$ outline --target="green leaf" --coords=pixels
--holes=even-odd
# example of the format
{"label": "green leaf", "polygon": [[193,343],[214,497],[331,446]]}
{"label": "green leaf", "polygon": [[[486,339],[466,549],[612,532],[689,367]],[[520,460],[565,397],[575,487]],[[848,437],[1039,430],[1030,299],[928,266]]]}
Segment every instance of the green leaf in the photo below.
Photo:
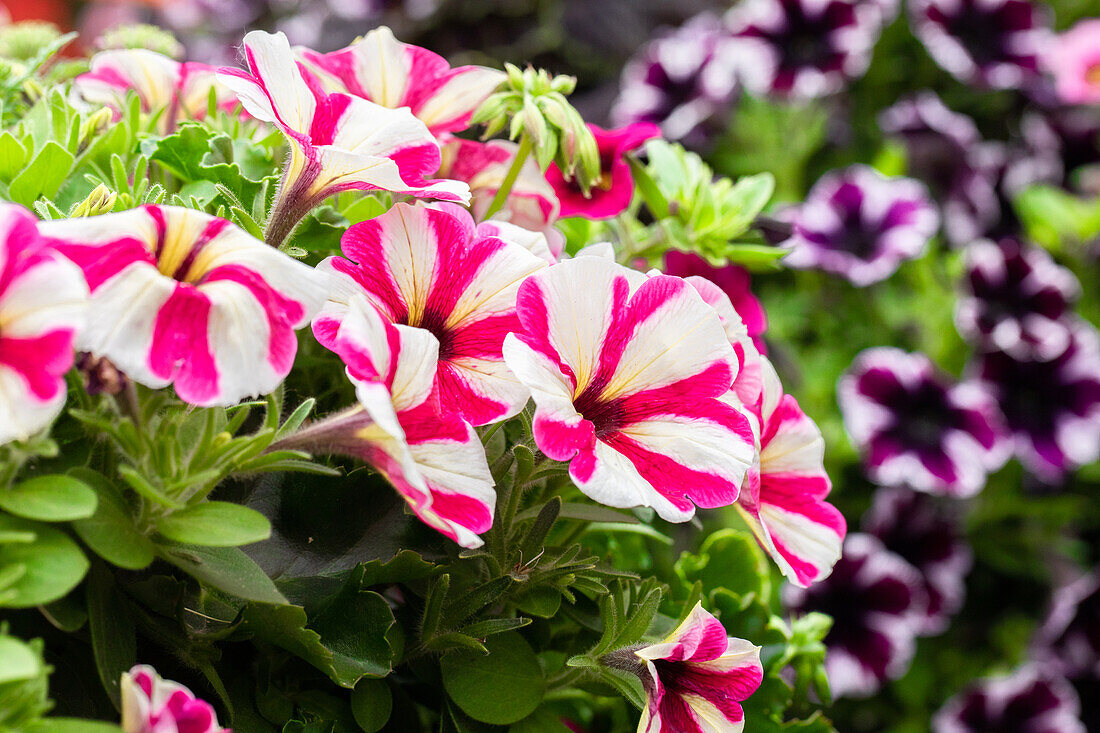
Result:
{"label": "green leaf", "polygon": [[35,723],[25,729],[25,733],[122,733],[122,729],[117,725],[105,722],[74,718],[56,718],[50,717]]}
{"label": "green leaf", "polygon": [[103,564],[97,563],[90,573],[87,594],[89,628],[97,670],[102,684],[116,708],[121,709],[120,676],[136,664],[136,634],[132,613],[112,575]]}
{"label": "green leaf", "polygon": [[684,553],[676,564],[677,574],[688,584],[700,580],[706,593],[723,588],[743,596],[751,593],[766,598],[770,593],[770,569],[769,564],[758,544],[748,532],[731,529],[724,529],[710,535],[696,555]]}
{"label": "green leaf", "polygon": [[154,548],[150,539],[136,529],[130,508],[121,494],[107,478],[89,469],[73,469],[71,474],[95,490],[99,499],[95,512],[90,518],[73,522],[73,529],[83,542],[101,557],[119,567],[131,570],[138,570],[146,567],[154,560]]}
{"label": "green leaf", "polygon": [[508,729],[508,733],[570,733],[572,729],[563,724],[561,714],[547,707],[543,707],[537,710],[530,716],[514,724]]}
{"label": "green leaf", "polygon": [[264,540],[271,536],[271,526],[267,518],[255,510],[233,503],[217,501],[205,501],[159,518],[156,524],[157,530],[166,537],[177,542],[212,547],[234,547]]}
{"label": "green leaf", "polygon": [[152,161],[162,165],[187,182],[207,181],[224,186],[237,201],[226,200],[226,205],[243,204],[249,208],[259,192],[262,179],[273,172],[275,167],[266,150],[245,140],[234,140],[224,133],[219,133],[200,123],[184,122],[174,134],[158,139],[142,142],[142,151]]}
{"label": "green leaf", "polygon": [[44,604],[66,595],[81,581],[88,569],[89,563],[80,549],[65,533],[49,525],[0,514],[0,533],[26,533],[33,536],[33,541],[0,543],[0,568],[23,566],[22,574],[4,587],[0,606],[23,608]]}
{"label": "green leaf", "polygon": [[271,580],[257,564],[238,548],[226,547],[209,547],[174,543],[163,541],[155,544],[157,555],[202,582],[237,597],[247,600],[278,605],[287,604],[286,600]]}
{"label": "green leaf", "polygon": [[448,694],[463,712],[479,721],[496,725],[510,725],[530,715],[540,704],[545,691],[545,680],[538,659],[528,643],[518,632],[508,632],[490,637],[484,642],[489,654],[452,653],[442,657],[440,664],[443,685]]}
{"label": "green leaf", "polygon": [[51,199],[67,177],[74,160],[73,155],[55,141],[50,140],[38,153],[27,167],[13,179],[8,190],[9,199],[30,207],[41,195]]}
{"label": "green leaf", "polygon": [[18,484],[5,491],[0,491],[0,507],[11,513],[25,518],[56,522],[87,518],[95,513],[97,502],[96,495],[92,488],[75,478],[64,475],[47,475],[29,479]]}
{"label": "green leaf", "polygon": [[[575,502],[564,502],[561,506],[558,516],[562,519],[576,520],[590,522],[604,522],[637,524],[639,521],[633,514],[598,505]],[[517,514],[515,520],[519,522],[536,518],[543,507],[533,507]]]}
{"label": "green leaf", "polygon": [[0,138],[0,181],[10,181],[24,166],[26,162],[26,151],[10,132],[5,132]]}
{"label": "green leaf", "polygon": [[0,660],[4,660],[0,667],[0,684],[33,679],[42,673],[43,666],[40,657],[24,642],[16,638],[5,635],[0,635]]}
{"label": "green leaf", "polygon": [[365,733],[375,733],[381,729],[389,719],[393,704],[392,695],[389,686],[384,680],[376,679],[361,679],[352,692],[350,700],[352,712],[356,722]]}

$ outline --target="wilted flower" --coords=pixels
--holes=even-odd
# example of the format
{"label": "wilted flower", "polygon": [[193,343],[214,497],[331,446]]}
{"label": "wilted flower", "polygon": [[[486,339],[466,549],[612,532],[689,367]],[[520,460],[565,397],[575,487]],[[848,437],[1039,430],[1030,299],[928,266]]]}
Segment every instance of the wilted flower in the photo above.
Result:
{"label": "wilted flower", "polygon": [[1057,94],[1062,101],[1068,104],[1100,104],[1100,40],[1100,18],[1089,18],[1080,21],[1066,32],[1059,35],[1051,45],[1046,58],[1046,65],[1054,75]]}
{"label": "wilted flower", "polygon": [[849,436],[862,453],[869,478],[882,485],[907,485],[920,491],[957,496],[972,496],[984,487],[987,473],[1000,468],[1008,457],[1009,446],[1003,435],[995,401],[981,385],[972,381],[952,383],[921,353],[907,353],[891,346],[867,349],[858,356],[838,385],[838,397]]}
{"label": "wilted flower", "polygon": [[66,398],[65,374],[74,363],[73,341],[85,322],[89,293],[79,269],[63,257],[47,248],[36,227],[37,219],[29,212],[16,204],[1,204],[0,209],[0,444],[25,439],[48,425],[61,410]]}
{"label": "wilted flower", "polygon": [[172,383],[181,399],[196,406],[231,405],[244,398],[269,393],[289,374],[297,349],[295,330],[304,326],[325,300],[327,279],[306,265],[252,237],[228,221],[187,208],[149,205],[133,210],[93,217],[42,222],[38,227],[51,244],[82,269],[92,294],[91,307],[95,314],[77,340],[78,348],[108,358],[132,380],[158,390]]}
{"label": "wilted flower", "polygon": [[124,733],[231,733],[219,725],[214,708],[207,702],[198,698],[186,687],[173,681],[162,679],[152,667],[145,665],[138,665],[122,675],[121,686],[122,719],[121,726]]}
{"label": "wilted flower", "polygon": [[1054,595],[1051,609],[1045,622],[1036,635],[1037,652],[1043,661],[1068,677],[1090,676],[1100,678],[1100,573],[1095,570],[1058,589]]}
{"label": "wilted flower", "polygon": [[443,410],[455,411],[476,426],[508,418],[520,411],[529,399],[529,390],[513,376],[503,362],[502,345],[507,334],[520,328],[515,309],[519,284],[529,275],[547,266],[546,262],[521,245],[501,238],[499,225],[489,225],[492,231],[476,227],[466,210],[449,204],[431,208],[399,203],[384,214],[349,228],[342,238],[343,257],[330,257],[317,268],[332,275],[332,293],[312,325],[319,342],[331,348],[350,301],[357,294],[365,296],[387,321],[428,330],[439,342],[437,381]]}
{"label": "wilted flower", "polygon": [[738,361],[715,311],[683,279],[662,275],[649,277],[599,257],[585,256],[562,262],[531,276],[520,286],[517,308],[521,328],[505,340],[504,356],[509,369],[532,391],[536,407],[533,429],[537,445],[550,459],[570,462],[569,471],[578,488],[598,502],[617,507],[651,506],[667,521],[685,521],[693,516],[696,507],[724,507],[735,501],[754,453],[754,437],[747,417],[737,408],[721,400],[737,376]]}
{"label": "wilted flower", "polygon": [[872,505],[862,518],[863,530],[881,540],[887,549],[903,558],[920,572],[928,599],[928,605],[919,632],[923,634],[938,634],[946,629],[951,617],[962,607],[965,593],[965,577],[972,564],[972,554],[962,535],[956,516],[946,505],[927,495],[896,487],[883,487],[876,491]]}
{"label": "wilted flower", "polygon": [[967,276],[970,295],[959,299],[956,306],[955,321],[961,335],[985,349],[1004,351],[1015,358],[1047,360],[1064,352],[1069,342],[1071,326],[1065,318],[1080,291],[1079,283],[1072,272],[1056,264],[1044,249],[1022,245],[1016,240],[1004,238],[998,241],[978,240],[966,248]]}
{"label": "wilted flower", "polygon": [[919,572],[900,557],[886,549],[877,538],[862,533],[850,533],[846,538],[842,555],[828,578],[807,588],[786,586],[785,597],[788,608],[796,612],[818,611],[833,617],[833,625],[824,640],[827,650],[824,664],[833,696],[868,696],[887,680],[899,678],[909,667],[915,648],[915,639],[925,614],[927,601]]}
{"label": "wilted flower", "polygon": [[802,205],[787,213],[794,225],[794,235],[786,243],[792,249],[783,262],[795,268],[815,268],[840,275],[861,287],[890,277],[903,260],[916,258],[923,252],[939,227],[939,218],[923,184],[909,178],[887,178],[868,166],[858,165],[824,175],[813,186]]}
{"label": "wilted flower", "polygon": [[965,83],[1004,89],[1017,89],[1037,80],[1043,56],[1051,39],[1049,9],[1028,0],[911,0],[909,7],[912,27],[932,57],[940,66]]}
{"label": "wilted flower", "polygon": [[1006,677],[982,680],[949,700],[933,719],[933,733],[975,733],[1016,730],[1031,733],[1087,733],[1079,718],[1080,705],[1077,695],[1067,681],[1033,665],[1026,665]]}
{"label": "wilted flower", "polygon": [[767,327],[766,315],[762,306],[751,290],[751,278],[747,270],[737,265],[728,265],[721,267],[714,267],[697,254],[672,250],[665,254],[664,273],[685,278],[696,276],[704,278],[717,285],[731,301],[732,306],[744,324],[748,334],[761,352],[765,351],[762,336]]}

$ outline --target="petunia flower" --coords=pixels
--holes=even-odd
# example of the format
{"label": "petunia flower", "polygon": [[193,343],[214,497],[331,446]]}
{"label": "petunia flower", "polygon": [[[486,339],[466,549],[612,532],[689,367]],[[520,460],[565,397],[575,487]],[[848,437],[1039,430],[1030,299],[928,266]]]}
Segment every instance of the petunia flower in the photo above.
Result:
{"label": "petunia flower", "polygon": [[65,375],[74,363],[73,340],[85,324],[88,301],[88,289],[78,268],[46,246],[36,227],[37,219],[29,212],[16,204],[0,204],[0,444],[25,439],[48,425],[62,409],[66,396]]}
{"label": "petunia flower", "polygon": [[910,354],[891,347],[877,347],[863,351],[839,382],[838,397],[849,436],[863,455],[864,465],[870,478],[881,485],[907,485],[917,490],[962,497],[974,495],[984,487],[987,474],[1001,467],[1009,456],[1009,442],[1005,438],[996,405],[987,390],[974,381],[952,383],[939,373],[925,354]]}
{"label": "petunia flower", "polygon": [[265,236],[271,246],[280,245],[303,216],[330,195],[349,189],[389,191],[398,194],[469,203],[469,190],[465,183],[452,180],[426,180],[440,168],[441,158],[438,142],[424,124],[407,109],[391,109],[347,94],[323,92],[318,82],[295,62],[285,34],[254,31],[246,34],[243,46],[248,69],[220,68],[217,78],[236,93],[247,111],[258,119],[272,123],[287,136],[291,151]]}
{"label": "petunia flower", "polygon": [[1064,352],[1069,343],[1071,327],[1065,317],[1080,292],[1080,285],[1072,272],[1056,264],[1044,249],[1024,245],[1013,239],[1004,238],[998,241],[979,240],[969,245],[965,252],[970,295],[957,300],[955,322],[960,334],[983,349],[1004,351],[1015,358],[1048,360]]}
{"label": "petunia flower", "polygon": [[911,27],[937,64],[964,83],[1001,89],[1019,89],[1038,80],[1042,59],[1051,41],[1050,16],[1048,9],[1028,0],[913,0],[908,4]]}
{"label": "petunia flower", "polygon": [[939,634],[946,630],[951,618],[962,606],[965,594],[965,578],[972,565],[972,554],[962,535],[957,516],[951,507],[930,496],[899,487],[883,487],[876,491],[872,505],[862,517],[862,530],[880,539],[887,549],[903,558],[920,572],[928,599],[928,604],[918,632],[923,635]]}
{"label": "petunia flower", "polygon": [[695,276],[701,277],[715,283],[729,298],[732,306],[746,327],[747,333],[754,341],[759,351],[765,353],[762,335],[767,327],[766,315],[763,307],[751,290],[751,277],[745,268],[735,265],[727,265],[723,267],[714,267],[698,254],[671,250],[666,253],[663,271],[667,274],[685,278]]}
{"label": "petunia flower", "polygon": [[331,275],[332,289],[329,299],[313,322],[314,333],[323,345],[331,347],[350,300],[357,294],[365,296],[388,321],[430,331],[439,343],[437,376],[443,409],[456,412],[476,426],[498,421],[519,413],[529,399],[529,390],[513,376],[503,362],[502,347],[506,334],[519,328],[516,312],[517,291],[525,277],[546,267],[546,262],[521,245],[496,235],[512,233],[494,224],[478,229],[465,209],[451,205],[430,208],[399,203],[382,215],[350,227],[342,238],[343,257],[330,257],[317,268]]}
{"label": "petunia flower", "polygon": [[1015,454],[1032,471],[1045,480],[1058,481],[1066,471],[1100,458],[1100,340],[1092,326],[1079,322],[1071,322],[1069,345],[1063,353],[1047,361],[1021,361],[1001,352],[991,352],[982,357],[977,367],[978,377],[996,398],[1012,435]]}
{"label": "petunia flower", "polygon": [[1100,573],[1095,569],[1072,582],[1059,588],[1055,591],[1051,608],[1044,623],[1036,634],[1036,654],[1045,664],[1071,679],[1082,677],[1100,678]]}
{"label": "petunia flower", "polygon": [[812,187],[804,203],[786,213],[794,225],[793,237],[785,243],[792,249],[784,259],[785,264],[797,268],[813,268],[843,276],[857,286],[865,286],[890,277],[902,261],[919,257],[939,228],[939,217],[925,187],[917,181],[906,178],[887,178],[868,166],[858,165],[825,174]]}
{"label": "petunia flower", "polygon": [[550,459],[569,462],[569,472],[578,488],[596,501],[615,507],[651,506],[667,521],[687,521],[697,506],[709,508],[733,504],[754,454],[754,438],[749,420],[738,407],[722,401],[737,375],[737,359],[716,312],[682,279],[661,275],[649,277],[597,256],[583,256],[560,263],[527,278],[520,287],[517,308],[521,328],[504,341],[504,360],[519,380],[531,389],[536,407],[533,428],[536,444]]}
{"label": "petunia flower", "polygon": [[932,733],[980,733],[986,731],[1025,731],[1029,733],[1086,733],[1086,729],[1080,720],[1080,702],[1072,687],[1067,681],[1030,663],[1005,677],[981,680],[949,700],[934,717],[932,723]]}
{"label": "petunia flower", "polygon": [[644,662],[647,673],[642,677],[648,700],[639,720],[638,733],[740,733],[744,728],[744,712],[740,704],[754,693],[764,679],[760,657],[760,648],[743,639],[728,637],[725,627],[698,603],[683,622],[663,641],[637,649],[633,653]]}
{"label": "petunia flower", "polygon": [[229,729],[223,728],[219,725],[214,708],[207,702],[197,698],[187,687],[170,680],[162,679],[152,667],[147,665],[136,665],[121,676],[122,727],[123,733],[231,733]]}
{"label": "petunia flower", "polygon": [[587,196],[574,179],[567,179],[556,163],[551,163],[544,175],[553,188],[561,207],[560,217],[580,216],[596,220],[613,218],[630,206],[634,191],[634,182],[629,165],[624,159],[625,154],[638,148],[648,140],[660,136],[660,128],[651,123],[634,123],[619,129],[606,130],[593,124],[588,125],[595,138],[600,157],[601,175]]}
{"label": "petunia flower", "polygon": [[861,533],[850,533],[845,540],[842,555],[828,578],[807,588],[785,586],[784,601],[792,612],[818,611],[833,616],[833,625],[823,641],[827,648],[825,667],[832,693],[836,697],[864,697],[873,693],[886,681],[898,678],[906,672],[914,654],[916,636],[924,617],[927,602],[919,572],[900,557],[888,551],[877,538]]}
{"label": "petunia flower", "polygon": [[1078,22],[1071,28],[1058,36],[1050,45],[1045,60],[1046,66],[1054,75],[1056,92],[1063,103],[1077,105],[1100,104],[1100,40],[1100,18],[1088,18]]}
{"label": "petunia flower", "polygon": [[451,67],[444,58],[426,49],[397,41],[389,27],[379,26],[344,49],[322,54],[307,48],[295,49],[308,69],[317,75],[325,89],[360,97],[390,109],[406,107],[437,136],[466,129],[474,112],[506,77],[503,71],[477,66]]}
{"label": "petunia flower", "polygon": [[91,309],[96,314],[77,340],[77,348],[108,359],[133,380],[157,390],[173,383],[180,399],[198,406],[231,405],[244,398],[269,393],[291,370],[297,348],[295,330],[305,326],[324,301],[327,290],[326,278],[308,266],[262,243],[226,220],[181,207],[148,205],[133,210],[93,217],[42,222],[38,227],[51,244],[82,269],[91,292]]}

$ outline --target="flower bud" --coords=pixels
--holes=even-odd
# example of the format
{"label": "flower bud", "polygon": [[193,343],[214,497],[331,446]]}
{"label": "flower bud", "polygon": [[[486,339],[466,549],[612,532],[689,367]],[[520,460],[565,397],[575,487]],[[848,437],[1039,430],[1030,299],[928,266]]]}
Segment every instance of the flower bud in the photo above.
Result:
{"label": "flower bud", "polygon": [[156,26],[145,24],[129,24],[117,26],[104,32],[95,42],[96,48],[100,50],[121,49],[145,49],[157,52],[169,57],[178,59],[183,55],[184,49],[183,45],[169,32]]}
{"label": "flower bud", "polygon": [[107,213],[113,210],[118,194],[103,184],[100,184],[82,201],[77,204],[70,212],[70,218],[93,216]]}

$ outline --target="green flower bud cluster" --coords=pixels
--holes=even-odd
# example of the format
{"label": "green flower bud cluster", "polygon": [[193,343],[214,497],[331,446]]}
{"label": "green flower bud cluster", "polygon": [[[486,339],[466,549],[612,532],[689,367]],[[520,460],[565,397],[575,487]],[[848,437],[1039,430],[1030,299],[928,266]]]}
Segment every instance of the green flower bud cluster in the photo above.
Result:
{"label": "green flower bud cluster", "polygon": [[111,212],[114,208],[118,194],[103,184],[99,184],[86,198],[75,205],[69,213],[70,218],[94,216]]}
{"label": "green flower bud cluster", "polygon": [[155,26],[147,24],[129,24],[118,26],[107,31],[97,38],[95,45],[98,50],[119,49],[148,49],[176,59],[181,58],[184,52],[184,47],[172,33]]}
{"label": "green flower bud cluster", "polygon": [[0,56],[7,60],[22,61],[29,61],[36,58],[41,51],[60,39],[62,34],[58,28],[52,23],[37,21],[22,21],[0,29]]}

